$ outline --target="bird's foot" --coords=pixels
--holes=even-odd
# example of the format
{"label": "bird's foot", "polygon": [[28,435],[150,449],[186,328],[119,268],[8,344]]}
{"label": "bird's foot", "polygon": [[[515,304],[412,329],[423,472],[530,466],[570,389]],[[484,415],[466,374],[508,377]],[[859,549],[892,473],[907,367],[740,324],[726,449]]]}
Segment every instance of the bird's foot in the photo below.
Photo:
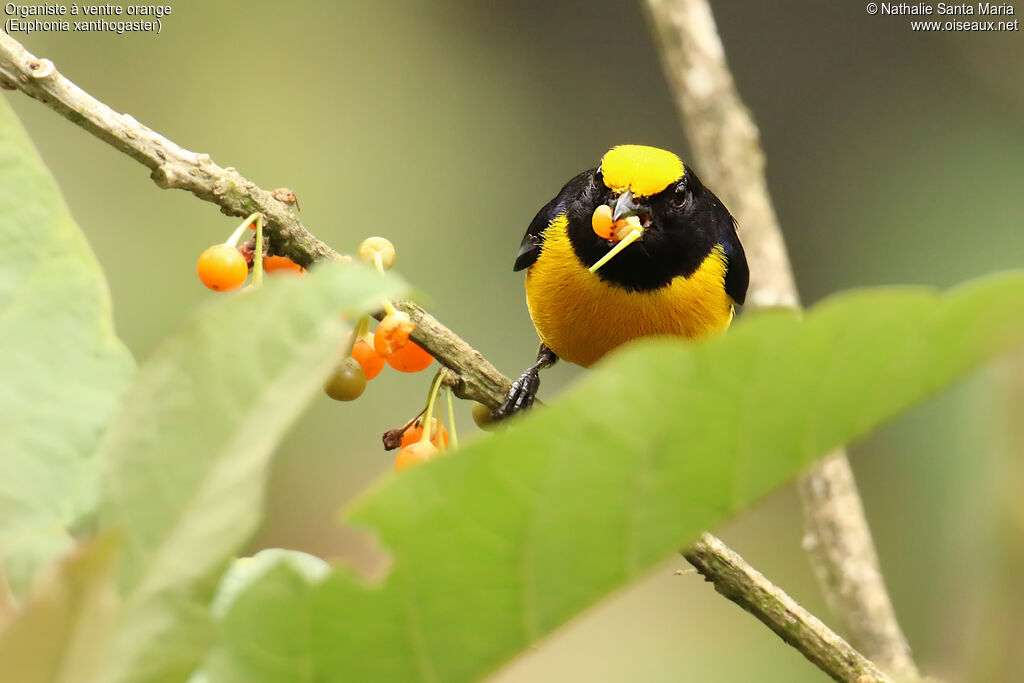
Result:
{"label": "bird's foot", "polygon": [[539,368],[533,367],[527,370],[512,384],[502,405],[493,411],[494,418],[505,419],[523,410],[529,409],[534,403],[540,383]]}
{"label": "bird's foot", "polygon": [[554,364],[558,361],[558,356],[544,344],[540,344],[536,362],[515,381],[510,388],[503,404],[493,411],[494,419],[505,419],[523,410],[529,409],[534,404],[540,383],[539,371]]}

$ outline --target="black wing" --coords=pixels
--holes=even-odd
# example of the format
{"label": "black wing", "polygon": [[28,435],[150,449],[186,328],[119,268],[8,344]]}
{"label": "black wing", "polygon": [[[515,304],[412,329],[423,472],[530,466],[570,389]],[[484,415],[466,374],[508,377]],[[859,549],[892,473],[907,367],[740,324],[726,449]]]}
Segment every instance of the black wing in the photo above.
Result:
{"label": "black wing", "polygon": [[739,305],[744,303],[749,281],[749,270],[744,251],[736,231],[736,223],[734,218],[731,225],[726,228],[721,240],[727,262],[727,270],[725,280],[725,288],[730,297]]}
{"label": "black wing", "polygon": [[544,238],[544,233],[551,221],[567,210],[570,204],[575,201],[592,185],[596,169],[590,169],[578,175],[567,183],[555,198],[550,201],[539,211],[531,222],[521,243],[514,266],[514,271],[519,271],[530,266],[536,261],[540,254]]}

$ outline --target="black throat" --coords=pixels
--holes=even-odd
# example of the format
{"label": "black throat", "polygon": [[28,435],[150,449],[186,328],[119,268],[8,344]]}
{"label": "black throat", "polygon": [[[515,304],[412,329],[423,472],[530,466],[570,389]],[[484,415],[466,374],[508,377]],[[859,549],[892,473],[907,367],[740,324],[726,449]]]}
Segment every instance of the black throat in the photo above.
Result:
{"label": "black throat", "polygon": [[[633,291],[651,291],[667,286],[675,277],[692,275],[719,242],[717,226],[724,221],[732,231],[732,219],[723,205],[687,170],[687,195],[681,202],[676,199],[674,186],[642,201],[650,208],[652,225],[645,229],[643,239],[633,243],[600,268],[596,273],[605,282]],[[566,211],[568,222],[568,235],[578,260],[588,268],[598,261],[614,246],[613,242],[600,238],[590,226],[595,207],[613,201],[613,193],[605,187],[597,175]]]}

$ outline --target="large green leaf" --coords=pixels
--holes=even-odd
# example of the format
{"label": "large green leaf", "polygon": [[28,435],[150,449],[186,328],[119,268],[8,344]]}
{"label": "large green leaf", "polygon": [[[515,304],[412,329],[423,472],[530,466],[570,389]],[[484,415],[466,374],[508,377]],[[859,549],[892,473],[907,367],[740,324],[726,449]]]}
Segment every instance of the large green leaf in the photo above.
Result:
{"label": "large green leaf", "polygon": [[393,568],[382,586],[369,586],[340,569],[325,580],[310,581],[286,565],[266,574],[238,596],[222,622],[222,643],[209,659],[205,672],[214,683],[467,681],[481,677],[588,605],[788,480],[829,449],[855,439],[998,352],[1024,344],[1024,274],[1015,274],[982,281],[941,296],[927,290],[894,288],[835,296],[805,315],[778,310],[749,316],[726,335],[689,346],[676,340],[647,340],[616,355],[562,398],[508,430],[452,456],[385,480],[358,504],[352,518],[375,529],[392,555]]}
{"label": "large green leaf", "polygon": [[114,334],[107,286],[95,257],[71,216],[56,185],[6,101],[0,98],[0,345],[0,495],[0,558],[17,593],[23,591],[36,569],[70,546],[67,530],[92,503],[96,487],[95,464],[91,456],[132,372],[132,358]]}
{"label": "large green leaf", "polygon": [[340,354],[348,326],[339,316],[379,306],[381,297],[397,294],[402,285],[360,265],[318,265],[305,279],[272,278],[263,289],[232,295],[207,307],[167,340],[142,364],[120,412],[99,449],[104,465],[99,520],[102,529],[117,529],[124,537],[124,557],[118,577],[128,603],[107,677],[114,680],[184,680],[197,650],[204,646],[202,604],[212,590],[211,578],[248,539],[258,525],[269,458],[281,437],[318,389]]}

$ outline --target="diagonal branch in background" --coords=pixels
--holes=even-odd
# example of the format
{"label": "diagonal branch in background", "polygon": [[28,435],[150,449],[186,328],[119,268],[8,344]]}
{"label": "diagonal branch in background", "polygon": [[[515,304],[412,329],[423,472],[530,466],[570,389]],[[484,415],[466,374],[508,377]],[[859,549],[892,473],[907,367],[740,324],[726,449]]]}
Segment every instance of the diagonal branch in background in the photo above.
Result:
{"label": "diagonal branch in background", "polygon": [[[751,269],[749,306],[799,306],[799,298],[779,225],[768,192],[764,170],[765,160],[756,124],[741,100],[725,58],[724,50],[707,0],[645,0],[668,80],[702,176],[737,216]],[[852,644],[891,675],[908,681],[919,677],[906,640],[900,628],[880,570],[877,555],[848,460],[841,448],[811,469],[799,482],[806,523],[804,543],[829,604],[838,616]]]}
{"label": "diagonal branch in background", "polygon": [[[274,246],[274,253],[285,255],[302,264],[320,260],[345,258],[311,234],[291,211],[290,204],[278,198],[279,194],[261,189],[231,168],[221,168],[207,155],[186,150],[127,115],[119,114],[59,74],[51,62],[31,55],[15,40],[0,29],[0,86],[20,90],[42,102],[68,119],[151,169],[153,178],[160,187],[183,189],[202,199],[218,205],[225,214],[242,217],[258,211],[264,214],[266,231]],[[477,351],[419,306],[410,302],[399,302],[395,305],[409,314],[416,326],[411,336],[455,374],[449,382],[460,397],[477,400],[495,408],[503,399],[511,382]],[[705,574],[718,585],[713,572],[735,564],[725,545],[707,534],[705,544],[693,550],[710,559]],[[763,602],[747,607],[769,625],[773,614],[786,613],[790,605],[782,602],[781,592],[762,594]],[[750,583],[743,590],[750,594],[758,590],[750,573],[734,572],[722,578],[736,585]],[[829,647],[808,642],[807,648]],[[847,656],[840,651],[834,658],[842,659]]]}

